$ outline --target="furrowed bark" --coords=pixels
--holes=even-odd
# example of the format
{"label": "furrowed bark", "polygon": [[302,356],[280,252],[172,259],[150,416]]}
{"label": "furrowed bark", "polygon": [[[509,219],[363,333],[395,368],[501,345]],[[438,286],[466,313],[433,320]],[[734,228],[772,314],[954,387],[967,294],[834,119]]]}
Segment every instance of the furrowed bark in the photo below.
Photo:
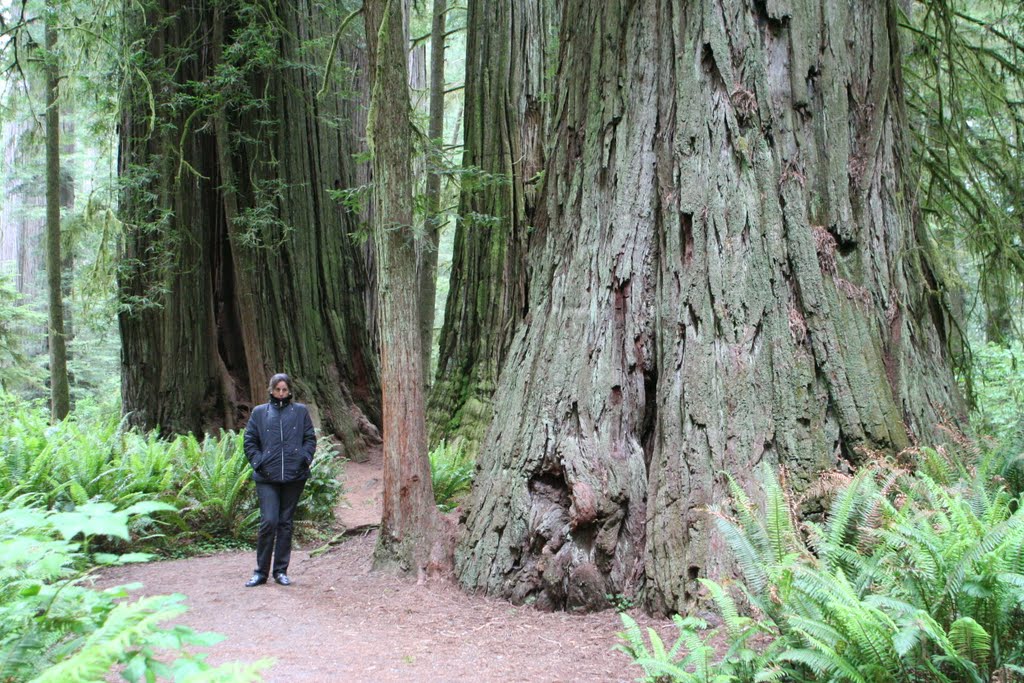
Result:
{"label": "furrowed bark", "polygon": [[725,472],[748,484],[759,462],[785,467],[797,491],[827,469],[864,459],[862,448],[895,451],[918,441],[937,439],[936,423],[962,417],[962,404],[951,374],[945,301],[904,185],[904,127],[892,2],[716,0],[697,4],[655,0],[591,3],[570,1],[561,33],[553,155],[548,159],[541,226],[545,239],[530,281],[530,314],[513,342],[495,398],[496,415],[484,441],[464,535],[455,558],[462,585],[549,608],[599,608],[610,593],[641,597],[653,611],[683,611],[697,598],[697,578],[731,572],[728,552],[710,525],[705,506],[726,499]]}

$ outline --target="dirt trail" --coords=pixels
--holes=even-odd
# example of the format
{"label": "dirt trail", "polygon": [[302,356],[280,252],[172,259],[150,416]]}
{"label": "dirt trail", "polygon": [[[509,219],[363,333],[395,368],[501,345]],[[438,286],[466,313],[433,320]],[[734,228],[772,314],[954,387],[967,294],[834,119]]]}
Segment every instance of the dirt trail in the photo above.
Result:
{"label": "dirt trail", "polygon": [[[254,567],[254,552],[238,552],[119,568],[104,573],[101,586],[138,581],[144,584],[141,594],[183,593],[191,610],[180,620],[198,630],[220,632],[228,639],[211,649],[210,662],[249,661],[270,657],[277,661],[266,673],[266,681],[631,681],[639,674],[624,654],[612,651],[621,622],[614,612],[585,615],[541,612],[494,599],[463,594],[453,583],[437,580],[418,586],[414,580],[370,572],[375,532],[351,539],[313,559],[309,547],[296,547],[289,573],[295,584],[287,589],[272,583],[248,590],[242,586]],[[339,508],[338,519],[349,528],[380,521],[380,453],[367,462],[346,464],[346,507]]]}

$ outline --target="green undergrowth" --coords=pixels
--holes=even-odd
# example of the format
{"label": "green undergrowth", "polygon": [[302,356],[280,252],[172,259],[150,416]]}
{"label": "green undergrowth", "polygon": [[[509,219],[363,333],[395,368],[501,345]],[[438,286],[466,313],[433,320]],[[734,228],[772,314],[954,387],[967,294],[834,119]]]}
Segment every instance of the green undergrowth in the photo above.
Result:
{"label": "green undergrowth", "polygon": [[461,447],[442,441],[429,453],[432,481],[436,504],[441,511],[448,512],[456,508],[471,486],[475,468],[475,463]]}
{"label": "green undergrowth", "polygon": [[150,523],[152,516],[171,511],[168,504],[140,501],[118,512],[110,503],[87,502],[70,510],[45,509],[38,494],[22,494],[14,498],[5,497],[0,517],[0,681],[68,682],[109,680],[116,670],[126,681],[256,681],[271,661],[211,667],[194,648],[212,646],[224,639],[218,634],[197,632],[182,624],[169,626],[164,623],[185,614],[184,595],[132,598],[131,591],[139,588],[137,584],[98,590],[89,586],[89,575],[97,568],[147,560],[149,556],[139,553],[117,554],[96,552],[96,548],[109,546],[108,538],[128,542],[132,528]]}
{"label": "green undergrowth", "polygon": [[997,441],[1004,447],[1024,449],[1024,344],[1018,341],[1005,345],[992,343],[976,344],[973,351],[974,357],[971,388],[975,406],[972,423],[979,433],[995,435]]}
{"label": "green undergrowth", "polygon": [[[243,454],[241,434],[225,431],[201,439],[189,434],[165,439],[155,432],[145,433],[125,428],[115,410],[83,409],[59,424],[50,426],[45,408],[0,393],[0,502],[28,494],[40,508],[69,511],[93,501],[103,501],[121,510],[142,502],[155,501],[167,504],[170,509],[132,521],[130,540],[104,539],[113,551],[124,551],[127,547],[176,556],[243,547],[253,542],[259,515],[251,470]],[[317,455],[297,515],[297,533],[314,536],[334,522],[334,509],[342,495],[342,461],[329,439],[320,438]]]}
{"label": "green undergrowth", "polygon": [[[621,615],[625,626],[620,647],[643,669],[645,681],[722,682],[731,681],[968,682],[1024,680],[1024,511],[1020,508],[1024,486],[1024,454],[1003,448],[980,448],[964,440],[954,448],[920,448],[899,461],[878,459],[851,476],[829,475],[822,488],[831,498],[822,522],[796,522],[798,506],[777,473],[766,466],[761,473],[760,505],[753,502],[754,495],[731,481],[731,500],[709,510],[718,532],[730,547],[741,577],[734,581],[701,581],[722,623],[713,630],[701,619],[676,617],[679,635],[675,643],[665,644],[652,629],[645,634],[628,615]],[[711,646],[724,638],[725,648]]]}

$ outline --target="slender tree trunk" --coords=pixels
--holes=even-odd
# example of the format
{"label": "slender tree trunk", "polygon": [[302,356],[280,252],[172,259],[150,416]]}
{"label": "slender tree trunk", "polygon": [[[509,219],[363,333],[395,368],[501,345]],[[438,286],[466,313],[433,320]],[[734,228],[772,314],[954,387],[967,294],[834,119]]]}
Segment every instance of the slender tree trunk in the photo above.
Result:
{"label": "slender tree trunk", "polygon": [[[122,280],[123,395],[126,410],[137,423],[176,432],[243,426],[251,406],[266,400],[266,379],[272,372],[287,371],[296,378],[301,399],[312,406],[317,423],[342,439],[347,456],[357,456],[370,442],[379,442],[380,403],[376,362],[366,309],[369,266],[351,236],[358,231],[359,217],[337,205],[328,192],[357,186],[354,156],[361,148],[350,122],[357,118],[360,103],[346,92],[352,85],[345,66],[353,51],[341,44],[327,88],[313,67],[327,63],[327,46],[345,7],[305,1],[270,3],[265,13],[253,13],[234,3],[182,6],[167,0],[143,18],[129,5],[129,13],[148,42],[147,82],[133,83],[121,125],[121,173],[127,193],[120,204],[129,229]],[[153,112],[147,93],[158,94]]]}
{"label": "slender tree trunk", "polygon": [[[70,387],[75,385],[76,380],[72,366],[74,359],[75,325],[76,321],[69,303],[73,300],[73,283],[76,247],[73,237],[62,232],[61,243],[61,285],[65,348],[67,373],[70,395]],[[76,153],[74,120],[70,109],[66,109],[61,113],[60,126],[60,159],[69,160],[73,159]],[[69,213],[74,210],[75,200],[75,177],[66,166],[60,172],[59,193],[59,202],[62,209]],[[69,409],[75,407],[69,396]]]}
{"label": "slender tree trunk", "polygon": [[434,322],[439,239],[442,220],[441,205],[441,174],[444,116],[445,86],[445,41],[447,5],[447,0],[434,0],[431,36],[429,117],[428,121],[429,153],[427,157],[426,208],[423,245],[420,249],[418,263],[420,328],[423,360],[422,365],[425,391],[429,392]]}
{"label": "slender tree trunk", "polygon": [[57,36],[52,24],[55,18],[51,14],[47,19],[45,31],[46,57],[45,65],[46,77],[46,200],[47,270],[49,301],[49,328],[48,333],[50,368],[51,419],[56,422],[67,416],[70,408],[62,287],[61,228],[60,128],[59,105],[59,79],[56,50]]}
{"label": "slender tree trunk", "polygon": [[730,572],[728,554],[704,510],[726,496],[725,472],[747,484],[761,460],[784,467],[797,491],[843,459],[857,463],[871,450],[893,451],[936,436],[938,420],[962,418],[962,405],[950,370],[948,318],[927,241],[908,202],[903,169],[905,120],[893,2],[870,0],[811,0],[786,3],[737,0],[679,3],[669,0],[569,1],[561,28],[556,117],[537,238],[543,240],[530,281],[530,315],[514,338],[494,401],[496,415],[481,450],[466,529],[455,558],[463,585],[552,608],[601,608],[608,594],[642,595],[654,611],[684,610],[697,598],[697,578]]}
{"label": "slender tree trunk", "polygon": [[367,136],[373,160],[375,233],[376,237],[380,315],[384,458],[382,523],[374,562],[379,566],[397,566],[407,570],[425,571],[438,528],[438,515],[434,501],[427,450],[416,266],[416,238],[413,228],[411,159],[412,155],[410,109],[402,0],[367,0],[364,7],[372,80],[372,90]]}
{"label": "slender tree trunk", "polygon": [[461,196],[450,287],[439,345],[437,376],[429,407],[432,441],[447,439],[461,441],[468,452],[475,453],[491,416],[491,399],[514,332],[527,310],[527,253],[544,163],[544,128],[550,116],[550,66],[553,61],[551,31],[557,25],[550,0],[471,0],[468,4],[464,167],[468,171]]}

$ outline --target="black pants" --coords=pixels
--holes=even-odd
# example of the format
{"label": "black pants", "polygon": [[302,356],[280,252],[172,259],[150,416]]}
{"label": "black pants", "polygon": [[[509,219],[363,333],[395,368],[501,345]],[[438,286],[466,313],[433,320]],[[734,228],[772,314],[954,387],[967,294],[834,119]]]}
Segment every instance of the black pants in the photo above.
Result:
{"label": "black pants", "polygon": [[256,489],[259,502],[261,518],[258,531],[257,550],[257,571],[265,576],[271,575],[271,555],[273,554],[273,575],[287,572],[290,559],[294,514],[306,480],[286,483],[256,483]]}

